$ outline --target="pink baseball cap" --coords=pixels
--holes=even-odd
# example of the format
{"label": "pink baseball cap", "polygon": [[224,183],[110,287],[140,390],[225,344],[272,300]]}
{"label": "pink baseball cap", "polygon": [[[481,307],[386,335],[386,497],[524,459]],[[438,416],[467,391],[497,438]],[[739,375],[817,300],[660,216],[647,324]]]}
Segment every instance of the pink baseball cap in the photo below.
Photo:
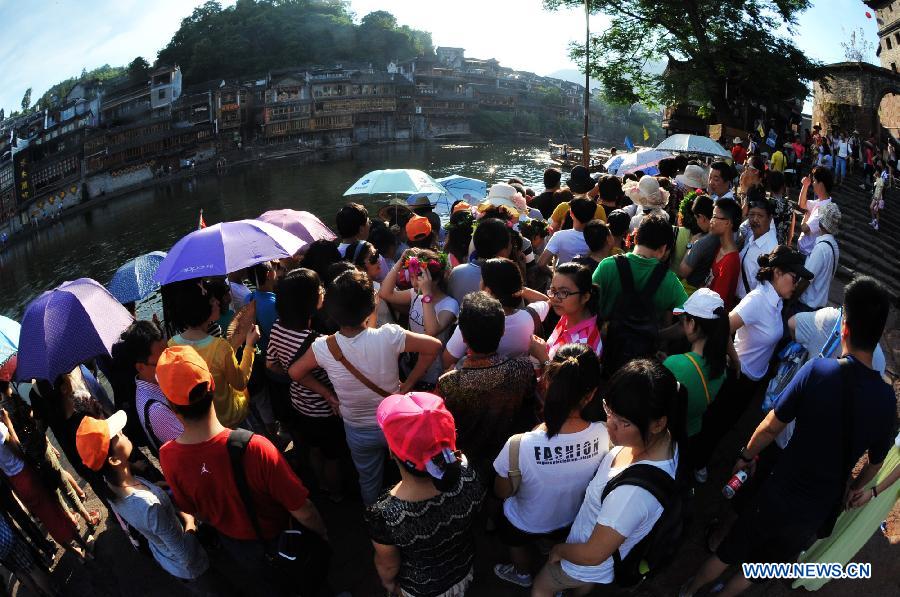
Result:
{"label": "pink baseball cap", "polygon": [[392,395],[384,399],[377,408],[376,419],[384,434],[390,449],[398,458],[414,468],[440,478],[442,473],[434,461],[436,456],[444,454],[443,458],[448,459],[456,449],[456,432],[454,419],[441,398],[433,394],[422,392],[415,392],[402,395]]}

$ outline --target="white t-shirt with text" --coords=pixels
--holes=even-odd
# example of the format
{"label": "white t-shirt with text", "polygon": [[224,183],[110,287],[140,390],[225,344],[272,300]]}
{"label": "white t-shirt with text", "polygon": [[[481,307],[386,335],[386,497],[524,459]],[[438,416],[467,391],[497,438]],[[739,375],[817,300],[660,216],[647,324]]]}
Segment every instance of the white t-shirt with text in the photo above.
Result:
{"label": "white t-shirt with text", "polygon": [[[521,484],[517,493],[504,501],[504,514],[513,526],[528,533],[536,534],[549,532],[566,527],[572,523],[582,503],[585,491],[609,448],[609,437],[604,422],[594,422],[578,433],[558,434],[548,440],[544,427],[523,434],[520,444],[519,459],[519,468],[521,472]],[[493,463],[494,469],[500,477],[508,478],[510,467],[510,437]]]}

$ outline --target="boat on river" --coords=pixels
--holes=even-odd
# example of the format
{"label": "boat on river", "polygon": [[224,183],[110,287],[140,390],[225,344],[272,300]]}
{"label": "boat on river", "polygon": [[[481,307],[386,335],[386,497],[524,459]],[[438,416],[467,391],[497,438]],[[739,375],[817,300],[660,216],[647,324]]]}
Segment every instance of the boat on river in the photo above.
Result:
{"label": "boat on river", "polygon": [[[583,164],[582,157],[582,150],[572,147],[567,144],[556,144],[549,140],[548,145],[548,150],[550,154],[550,160],[561,168],[567,171],[575,166]],[[604,171],[603,165],[611,156],[611,151],[608,149],[599,149],[589,154],[589,172],[594,173]]]}

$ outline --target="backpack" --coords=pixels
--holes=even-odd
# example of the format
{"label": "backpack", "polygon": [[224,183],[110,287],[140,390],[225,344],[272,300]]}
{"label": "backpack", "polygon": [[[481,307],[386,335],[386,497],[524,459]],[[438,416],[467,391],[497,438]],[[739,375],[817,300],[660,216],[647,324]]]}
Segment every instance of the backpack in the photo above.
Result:
{"label": "backpack", "polygon": [[619,255],[614,258],[617,267],[622,292],[610,317],[608,331],[603,353],[604,371],[610,375],[632,359],[652,357],[656,351],[658,334],[658,325],[653,298],[668,271],[668,266],[664,263],[657,264],[642,290],[636,290],[630,265],[625,255]]}
{"label": "backpack", "polygon": [[641,582],[651,574],[657,572],[673,559],[680,546],[684,528],[685,505],[683,492],[679,491],[677,481],[660,468],[653,465],[639,463],[628,467],[607,483],[601,495],[601,503],[612,490],[623,485],[631,485],[640,487],[651,493],[662,506],[664,511],[649,533],[632,548],[628,555],[622,558],[618,548],[612,555],[614,566],[614,583],[621,587],[631,587]]}

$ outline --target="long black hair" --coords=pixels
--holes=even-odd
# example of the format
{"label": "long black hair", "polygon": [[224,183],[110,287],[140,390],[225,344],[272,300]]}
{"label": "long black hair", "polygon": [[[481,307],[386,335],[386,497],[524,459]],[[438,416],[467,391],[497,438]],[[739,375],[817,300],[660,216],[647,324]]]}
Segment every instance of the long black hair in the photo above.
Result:
{"label": "long black hair", "polygon": [[546,367],[544,374],[544,382],[546,386],[544,398],[543,413],[547,437],[551,438],[558,434],[572,410],[597,389],[600,379],[601,369],[599,359],[592,349],[584,344],[570,343],[559,348],[551,361]]}
{"label": "long black hair", "polygon": [[714,319],[701,318],[685,313],[684,317],[694,322],[700,332],[706,340],[702,355],[709,368],[710,379],[718,379],[725,371],[727,348],[731,339],[729,317],[723,306],[718,308],[714,311],[718,317]]}

